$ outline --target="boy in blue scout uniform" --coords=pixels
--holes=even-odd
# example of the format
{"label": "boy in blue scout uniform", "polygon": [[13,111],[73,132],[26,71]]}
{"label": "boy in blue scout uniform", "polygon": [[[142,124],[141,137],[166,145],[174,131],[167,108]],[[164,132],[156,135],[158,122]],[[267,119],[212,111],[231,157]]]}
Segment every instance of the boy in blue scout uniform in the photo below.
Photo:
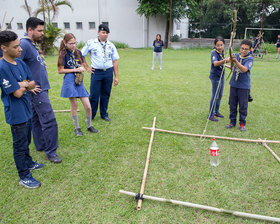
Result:
{"label": "boy in blue scout uniform", "polygon": [[237,111],[237,105],[239,105],[239,115],[240,131],[246,131],[245,124],[246,126],[246,120],[248,104],[248,100],[250,88],[250,73],[253,63],[254,57],[250,53],[251,48],[253,43],[249,40],[242,40],[240,48],[240,54],[235,54],[235,57],[233,57],[233,61],[235,65],[233,74],[229,84],[230,84],[230,94],[229,98],[230,112],[230,124],[227,125],[226,128],[231,128],[236,125]]}
{"label": "boy in blue scout uniform", "polygon": [[99,98],[100,100],[100,112],[101,118],[106,121],[110,121],[107,111],[112,86],[113,78],[113,73],[115,74],[114,83],[115,86],[118,85],[118,62],[119,56],[116,48],[113,43],[108,40],[107,41],[109,30],[108,26],[104,24],[100,24],[98,32],[98,38],[88,41],[81,51],[84,58],[89,52],[91,61],[91,67],[89,67],[85,61],[85,67],[88,72],[92,73],[91,77],[90,92],[89,100],[90,100],[92,111],[92,120],[95,116],[98,108]]}
{"label": "boy in blue scout uniform", "polygon": [[13,140],[13,153],[14,159],[20,180],[19,184],[28,188],[37,188],[42,184],[33,178],[30,170],[41,169],[45,164],[39,164],[33,161],[29,151],[29,145],[31,141],[31,123],[32,111],[29,98],[26,91],[31,91],[35,86],[35,82],[34,82],[30,71],[23,61],[17,58],[20,56],[22,49],[21,49],[17,34],[11,31],[2,31],[0,34],[0,47],[3,51],[3,59],[0,60],[0,76],[1,98],[4,105],[4,110],[7,124],[10,124]]}
{"label": "boy in blue scout uniform", "polygon": [[23,50],[20,58],[24,61],[29,68],[31,72],[36,84],[35,88],[31,91],[30,96],[33,114],[32,121],[32,130],[33,140],[37,150],[40,151],[45,151],[48,160],[55,163],[59,163],[63,161],[59,158],[56,152],[58,145],[58,127],[56,119],[49,99],[48,92],[50,88],[46,66],[43,55],[40,49],[38,44],[42,39],[44,35],[43,31],[44,27],[44,21],[34,17],[30,17],[26,23],[26,28],[27,32],[24,38],[21,39],[20,44]]}

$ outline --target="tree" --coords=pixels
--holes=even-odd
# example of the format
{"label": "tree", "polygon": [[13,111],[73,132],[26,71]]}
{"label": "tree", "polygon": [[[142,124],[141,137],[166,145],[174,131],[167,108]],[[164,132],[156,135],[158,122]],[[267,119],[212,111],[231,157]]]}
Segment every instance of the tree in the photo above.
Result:
{"label": "tree", "polygon": [[73,12],[73,8],[70,2],[66,0],[62,1],[63,0],[38,0],[39,7],[38,7],[33,13],[31,8],[28,4],[27,0],[24,0],[25,4],[23,7],[31,17],[32,15],[36,17],[41,14],[42,14],[44,22],[45,22],[45,29],[44,31],[45,35],[43,40],[41,44],[42,50],[46,55],[50,49],[54,47],[54,42],[61,36],[62,32],[63,31],[59,28],[54,26],[52,22],[54,18],[58,15],[59,11],[59,6],[64,6],[62,5],[68,6]]}
{"label": "tree", "polygon": [[[149,16],[154,16],[161,15],[165,17],[167,21],[166,28],[165,43],[167,44],[169,29],[172,29],[169,26],[170,11],[170,7],[171,1],[169,0],[137,0],[138,2],[138,7],[136,11],[139,15],[143,15],[147,18],[151,17]],[[183,18],[189,14],[195,13],[196,12],[191,9],[196,8],[197,3],[198,4],[196,0],[172,0],[172,21],[173,19],[177,19],[179,20]]]}
{"label": "tree", "polygon": [[[225,38],[229,38],[232,27],[232,17],[233,9],[237,9],[238,13],[237,32],[236,37],[240,39],[244,38],[244,32],[246,27],[251,27],[260,28],[262,19],[263,9],[264,8],[263,27],[272,27],[268,24],[272,24],[272,17],[276,21],[278,16],[278,22],[274,22],[275,24],[279,23],[279,12],[280,2],[275,0],[255,0],[251,1],[235,0],[227,0],[223,1],[219,0],[203,0],[202,3],[201,14],[203,15],[202,20],[202,25],[203,37],[208,37],[212,38],[219,35],[223,36]],[[190,17],[190,36],[194,37],[198,37],[198,33],[196,32],[199,28],[201,24],[199,18],[194,16],[195,17]],[[254,35],[258,33],[258,29],[253,35]],[[275,29],[277,27],[274,25]]]}

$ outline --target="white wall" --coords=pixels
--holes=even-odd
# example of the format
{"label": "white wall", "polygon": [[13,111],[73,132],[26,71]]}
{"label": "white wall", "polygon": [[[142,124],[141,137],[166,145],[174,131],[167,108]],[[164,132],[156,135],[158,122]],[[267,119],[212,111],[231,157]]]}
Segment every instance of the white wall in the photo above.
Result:
{"label": "white wall", "polygon": [[[130,47],[137,48],[151,46],[154,39],[157,33],[160,33],[164,40],[165,33],[166,19],[163,17],[152,17],[148,19],[138,15],[136,11],[138,4],[137,0],[69,0],[74,8],[73,12],[68,6],[60,6],[58,16],[52,21],[58,23],[58,27],[64,29],[64,22],[70,22],[70,29],[64,30],[67,32],[72,32],[76,37],[78,42],[94,38],[97,36],[98,26],[101,22],[109,22],[110,33],[109,38],[111,40],[123,42],[127,43]],[[10,21],[11,17],[15,17],[12,23],[12,30],[22,37],[25,32],[25,23],[28,18],[28,14],[22,7],[24,4],[24,0],[0,0],[0,16],[1,22],[5,11],[7,11],[6,22]],[[38,0],[27,0],[33,11],[38,8],[37,4]],[[76,29],[76,22],[83,22],[83,29]],[[89,22],[95,22],[96,29],[89,29]],[[17,23],[23,23],[23,30],[17,30]],[[42,19],[42,15],[37,17]]]}

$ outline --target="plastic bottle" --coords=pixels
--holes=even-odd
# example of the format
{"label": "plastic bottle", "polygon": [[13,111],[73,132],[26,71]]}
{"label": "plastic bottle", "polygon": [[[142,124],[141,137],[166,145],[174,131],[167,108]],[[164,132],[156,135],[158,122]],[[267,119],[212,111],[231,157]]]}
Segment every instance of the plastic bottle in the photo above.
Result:
{"label": "plastic bottle", "polygon": [[213,138],[213,141],[210,147],[210,164],[211,166],[215,166],[215,167],[219,165],[219,148],[216,142],[216,140],[217,139]]}

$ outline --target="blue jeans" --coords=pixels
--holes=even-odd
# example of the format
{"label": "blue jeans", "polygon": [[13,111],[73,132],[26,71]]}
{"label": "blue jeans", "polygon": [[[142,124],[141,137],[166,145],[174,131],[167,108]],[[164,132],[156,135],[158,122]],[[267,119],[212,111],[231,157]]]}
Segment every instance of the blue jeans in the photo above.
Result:
{"label": "blue jeans", "polygon": [[[212,80],[211,78],[212,88],[212,96],[210,101],[209,116],[210,117],[214,115],[212,114],[217,114],[219,113],[219,109],[221,101],[223,95],[224,85],[224,78],[221,79],[220,87],[219,84],[219,80]],[[216,92],[217,91],[216,100],[214,100]],[[219,89],[217,88],[219,87]],[[218,91],[216,90],[218,89]],[[214,106],[213,104],[214,102]]]}
{"label": "blue jeans", "polygon": [[112,86],[113,78],[113,68],[114,67],[110,68],[105,71],[99,70],[99,69],[94,71],[94,72],[91,76],[90,93],[89,100],[91,105],[92,111],[92,119],[94,118],[96,114],[98,109],[98,104],[100,100],[100,114],[102,118],[108,117],[108,113],[107,112],[110,95]]}
{"label": "blue jeans", "polygon": [[24,123],[15,125],[11,125],[11,129],[13,140],[13,154],[16,166],[19,176],[22,180],[26,175],[30,173],[29,168],[30,167],[32,167],[33,163],[31,155],[30,157],[29,149],[29,145],[31,141],[31,120],[28,121]]}

